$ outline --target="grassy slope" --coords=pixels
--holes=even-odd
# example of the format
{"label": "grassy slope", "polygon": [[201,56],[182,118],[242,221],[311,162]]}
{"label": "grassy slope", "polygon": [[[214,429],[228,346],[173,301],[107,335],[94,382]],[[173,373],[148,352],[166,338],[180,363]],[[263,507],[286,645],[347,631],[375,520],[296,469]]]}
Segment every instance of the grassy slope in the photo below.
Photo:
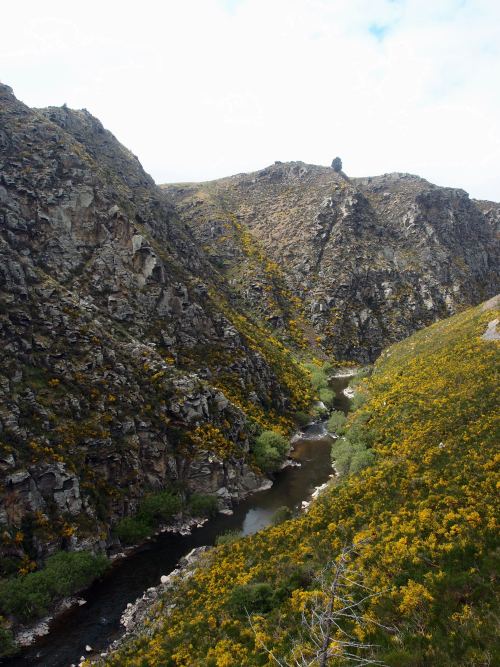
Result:
{"label": "grassy slope", "polygon": [[[372,654],[389,665],[431,667],[492,665],[500,659],[495,650],[495,566],[497,501],[495,467],[498,420],[494,413],[498,403],[498,343],[480,339],[488,323],[499,313],[478,307],[435,325],[390,348],[379,361],[367,387],[368,400],[353,419],[368,422],[378,456],[375,465],[331,488],[304,516],[215,550],[192,579],[169,596],[168,604],[176,602],[167,619],[159,609],[146,638],[136,640],[109,661],[113,666],[178,665],[224,667],[275,664],[261,648],[261,639],[280,656],[289,655],[300,623],[300,610],[315,585],[312,575],[337,556],[344,544],[363,541],[352,565],[371,589],[383,592],[365,608],[365,618],[375,618],[393,629],[383,632],[375,626],[352,628],[357,636],[378,646]],[[272,610],[253,616],[253,631],[244,615],[238,617],[226,605],[235,585],[268,581],[276,592]]]}

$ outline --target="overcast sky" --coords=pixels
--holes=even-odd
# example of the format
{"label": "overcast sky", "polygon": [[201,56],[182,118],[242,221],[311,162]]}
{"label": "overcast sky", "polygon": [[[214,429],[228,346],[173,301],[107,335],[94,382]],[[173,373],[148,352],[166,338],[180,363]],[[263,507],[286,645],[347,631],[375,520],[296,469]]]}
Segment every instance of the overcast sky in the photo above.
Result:
{"label": "overcast sky", "polygon": [[416,173],[440,185],[462,187],[474,197],[500,200],[500,0],[107,0],[76,2],[69,0],[24,0],[3,3],[0,49],[0,79],[12,87],[18,98],[31,106],[67,105],[90,110],[134,153],[157,182],[204,180],[261,168],[277,160],[297,160],[326,165],[340,154],[347,175],[358,176],[397,171]]}

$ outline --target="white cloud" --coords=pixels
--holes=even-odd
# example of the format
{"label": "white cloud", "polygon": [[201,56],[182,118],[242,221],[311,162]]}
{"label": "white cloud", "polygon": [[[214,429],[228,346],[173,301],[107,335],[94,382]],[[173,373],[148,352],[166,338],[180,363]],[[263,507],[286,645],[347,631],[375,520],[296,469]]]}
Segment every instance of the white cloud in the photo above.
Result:
{"label": "white cloud", "polygon": [[500,200],[500,132],[497,125],[500,114],[500,4],[495,0],[172,0],[117,1],[76,3],[27,0],[3,8],[3,33],[0,48],[1,79],[13,87],[18,97],[32,106],[66,103],[74,107],[86,107],[135,152],[156,181],[201,180],[260,168],[279,158],[328,164],[334,155],[341,154],[347,173],[354,176],[397,170],[415,172],[439,184],[465,187],[473,196]]}

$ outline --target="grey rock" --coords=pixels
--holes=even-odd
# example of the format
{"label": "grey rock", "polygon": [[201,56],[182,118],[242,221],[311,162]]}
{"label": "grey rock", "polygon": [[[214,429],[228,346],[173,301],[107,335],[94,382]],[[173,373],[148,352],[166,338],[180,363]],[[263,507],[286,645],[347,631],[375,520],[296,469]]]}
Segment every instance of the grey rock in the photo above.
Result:
{"label": "grey rock", "polygon": [[340,172],[342,169],[342,161],[340,157],[337,157],[332,160],[331,166],[332,168],[335,172]]}

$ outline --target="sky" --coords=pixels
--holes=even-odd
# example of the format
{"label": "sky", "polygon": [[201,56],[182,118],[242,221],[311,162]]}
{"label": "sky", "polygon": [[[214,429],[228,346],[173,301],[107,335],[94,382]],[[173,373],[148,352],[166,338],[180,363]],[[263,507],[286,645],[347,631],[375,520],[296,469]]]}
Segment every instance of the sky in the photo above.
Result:
{"label": "sky", "polygon": [[17,97],[30,106],[63,105],[88,109],[134,153],[157,183],[204,180],[260,169],[279,159],[327,165],[339,154],[348,176],[367,176],[395,171],[417,173],[435,184],[462,188],[476,198],[500,201],[500,8],[499,0],[141,0],[88,0],[84,2],[26,0],[3,3],[0,49],[0,80],[13,88]]}

